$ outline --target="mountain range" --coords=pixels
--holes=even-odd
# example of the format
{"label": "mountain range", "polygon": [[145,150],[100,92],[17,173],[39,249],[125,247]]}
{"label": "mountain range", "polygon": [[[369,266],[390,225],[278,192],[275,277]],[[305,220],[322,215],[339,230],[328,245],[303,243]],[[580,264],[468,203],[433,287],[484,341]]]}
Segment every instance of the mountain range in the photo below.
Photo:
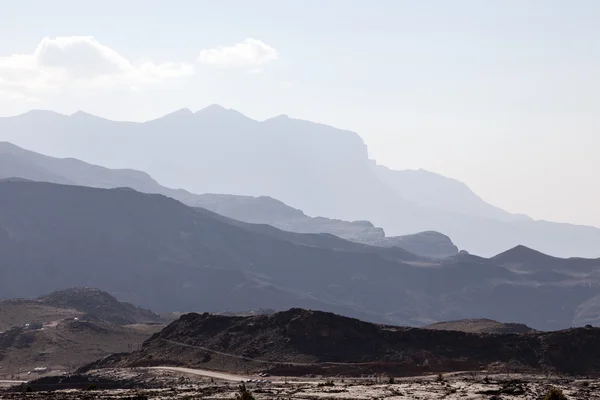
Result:
{"label": "mountain range", "polygon": [[[425,171],[392,171],[369,159],[366,145],[356,133],[320,124],[280,116],[264,121],[255,121],[235,111],[214,105],[194,113],[188,110],[181,110],[157,119],[142,123],[110,121],[81,112],[68,116],[48,111],[33,111],[16,117],[0,118],[0,138],[31,150],[58,157],[73,157],[110,168],[143,170],[168,187],[181,187],[196,193],[215,193],[274,198],[307,214],[349,221],[369,221],[392,237],[420,232],[435,231],[451,238],[458,248],[483,256],[490,256],[521,244],[555,256],[600,257],[600,229],[590,227],[531,220],[527,216],[510,214],[483,201],[462,183]],[[57,181],[50,170],[42,180]]]}
{"label": "mountain range", "polygon": [[600,320],[600,309],[596,306],[600,285],[600,260],[582,259],[559,260],[520,246],[491,259],[462,254],[437,259],[415,255],[398,247],[379,247],[348,241],[329,234],[305,234],[286,232],[270,226],[237,221],[198,207],[191,207],[164,195],[140,193],[129,188],[105,189],[13,179],[0,180],[0,298],[36,297],[55,290],[71,287],[96,287],[110,293],[119,299],[158,311],[234,311],[271,308],[278,310],[297,307],[325,310],[370,321],[404,325],[424,325],[439,321],[486,317],[500,321],[525,323],[536,329],[552,329],[596,323]]}
{"label": "mountain range", "polygon": [[350,222],[320,217],[310,217],[301,211],[272,198],[264,196],[259,197],[211,194],[196,195],[184,190],[177,190],[164,187],[147,174],[140,171],[124,169],[110,169],[93,165],[71,158],[63,159],[47,156],[26,150],[7,142],[0,142],[0,178],[20,178],[37,181],[105,188],[129,187],[142,192],[162,194],[171,197],[191,206],[204,208],[234,219],[246,222],[271,225],[283,230],[301,233],[327,233],[357,242],[378,246],[391,247],[400,247],[418,255],[441,257],[457,254],[458,249],[447,236],[434,232],[423,232],[395,237],[386,237],[383,229],[374,226],[369,221],[358,221]]}

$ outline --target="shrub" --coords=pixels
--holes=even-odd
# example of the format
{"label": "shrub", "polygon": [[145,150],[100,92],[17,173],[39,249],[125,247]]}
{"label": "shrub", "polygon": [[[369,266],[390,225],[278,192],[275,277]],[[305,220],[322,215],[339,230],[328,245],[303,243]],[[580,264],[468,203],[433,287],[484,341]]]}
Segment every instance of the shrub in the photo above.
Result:
{"label": "shrub", "polygon": [[253,395],[246,387],[244,383],[242,383],[238,388],[238,392],[235,397],[236,400],[255,400],[254,396]]}
{"label": "shrub", "polygon": [[333,380],[332,379],[328,379],[324,382],[322,382],[317,385],[317,387],[324,387],[333,386],[335,385]]}
{"label": "shrub", "polygon": [[395,378],[393,376],[389,376],[388,379],[388,384],[395,384]]}
{"label": "shrub", "polygon": [[98,389],[96,384],[90,383],[87,388],[88,391],[94,391]]}
{"label": "shrub", "polygon": [[442,373],[439,373],[436,378],[436,382],[440,382],[440,383],[445,381],[444,377]]}
{"label": "shrub", "polygon": [[545,394],[544,399],[545,400],[567,400],[567,398],[560,389],[554,387],[549,389],[549,391]]}

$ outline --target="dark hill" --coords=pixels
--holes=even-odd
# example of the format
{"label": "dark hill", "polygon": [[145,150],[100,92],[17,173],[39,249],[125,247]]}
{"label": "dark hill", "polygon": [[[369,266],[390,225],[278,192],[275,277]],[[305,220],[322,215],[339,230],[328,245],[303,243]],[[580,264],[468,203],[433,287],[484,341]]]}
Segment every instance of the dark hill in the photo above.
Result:
{"label": "dark hill", "polygon": [[523,324],[511,323],[503,323],[488,319],[465,319],[467,320],[450,321],[440,322],[424,327],[428,329],[442,330],[457,331],[473,333],[489,333],[502,334],[507,333],[514,334],[533,333],[535,330]]}
{"label": "dark hill", "polygon": [[205,314],[187,314],[168,326],[145,342],[140,352],[112,356],[91,365],[85,369],[121,366],[174,365],[242,372],[268,370],[275,374],[304,374],[309,373],[362,375],[377,372],[386,372],[398,375],[471,370],[490,370],[552,372],[579,374],[600,374],[600,348],[594,344],[600,339],[600,328],[584,328],[545,333],[513,334],[482,334],[377,325],[328,313],[293,309],[275,314],[244,317],[228,317]]}

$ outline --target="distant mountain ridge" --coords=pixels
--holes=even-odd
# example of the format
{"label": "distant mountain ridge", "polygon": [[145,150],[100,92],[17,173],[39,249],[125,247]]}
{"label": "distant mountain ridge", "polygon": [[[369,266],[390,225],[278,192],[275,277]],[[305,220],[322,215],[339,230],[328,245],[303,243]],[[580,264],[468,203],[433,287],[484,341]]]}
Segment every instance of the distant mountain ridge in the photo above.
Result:
{"label": "distant mountain ridge", "polygon": [[0,142],[0,165],[6,165],[5,169],[0,169],[0,179],[14,177],[36,181],[87,186],[101,188],[130,187],[141,192],[163,194],[193,206],[202,207],[222,215],[245,222],[271,225],[283,230],[304,233],[328,233],[357,242],[379,246],[397,246],[419,255],[437,257],[449,256],[457,253],[458,249],[447,236],[434,232],[425,232],[397,237],[386,237],[383,229],[374,227],[370,222],[363,221],[349,222],[321,217],[311,218],[302,212],[272,198],[264,196],[258,197],[231,195],[210,194],[196,195],[183,190],[170,189],[162,186],[149,175],[140,171],[124,169],[115,170],[89,164],[72,158],[62,159],[46,156],[27,150],[6,142]]}
{"label": "distant mountain ridge", "polygon": [[461,182],[423,169],[398,171],[392,170],[373,161],[372,167],[378,178],[389,186],[403,198],[414,203],[451,212],[463,213],[480,217],[494,219],[505,222],[526,221],[531,221],[532,219],[524,215],[511,214],[486,202],[476,195],[468,186]]}
{"label": "distant mountain ridge", "polygon": [[596,260],[570,259],[568,268],[554,269],[534,264],[530,270],[511,269],[513,264],[502,265],[499,261],[463,254],[437,259],[421,257],[396,247],[377,247],[344,240],[332,235],[285,232],[267,225],[248,224],[199,208],[194,208],[162,195],[141,193],[128,188],[103,189],[10,179],[0,183],[0,298],[35,297],[67,287],[96,287],[121,300],[159,311],[193,311],[230,312],[271,308],[277,310],[299,307],[330,311],[374,322],[420,326],[442,321],[484,317],[496,320],[524,323],[536,329],[553,329],[599,323],[600,266],[590,267]]}
{"label": "distant mountain ridge", "polygon": [[116,122],[82,113],[66,116],[51,112],[37,111],[14,117],[0,119],[0,138],[30,149],[55,156],[74,157],[112,168],[129,168],[145,171],[167,186],[182,187],[197,193],[225,193],[252,196],[268,196],[279,200],[310,215],[320,215],[347,221],[370,221],[392,237],[417,232],[436,231],[450,237],[458,247],[483,256],[490,256],[521,244],[555,256],[599,257],[600,229],[596,228],[531,220],[521,216],[513,216],[489,205],[455,182],[427,173],[398,173],[374,168],[365,144],[357,133],[328,126],[281,116],[258,122],[236,112],[216,105],[197,112],[181,111],[144,123]]}

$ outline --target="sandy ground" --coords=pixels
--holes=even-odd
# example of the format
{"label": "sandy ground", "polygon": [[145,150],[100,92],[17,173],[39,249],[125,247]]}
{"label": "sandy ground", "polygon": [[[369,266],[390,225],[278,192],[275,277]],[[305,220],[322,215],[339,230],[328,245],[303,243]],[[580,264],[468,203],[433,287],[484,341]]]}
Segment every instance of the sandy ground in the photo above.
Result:
{"label": "sandy ground", "polygon": [[[600,380],[553,377],[514,374],[490,375],[462,373],[454,375],[442,376],[442,381],[435,377],[404,378],[391,383],[386,379],[364,378],[360,379],[336,378],[331,381],[323,378],[262,378],[270,381],[265,383],[249,382],[245,384],[257,400],[265,399],[334,400],[357,399],[372,400],[377,399],[420,400],[438,399],[457,400],[482,399],[495,400],[524,399],[539,400],[552,387],[562,390],[568,399],[600,399]],[[50,392],[27,393],[27,398],[34,399],[137,399],[186,399],[234,399],[239,387],[240,383],[203,376],[181,370],[147,369],[126,370],[97,371],[92,374],[112,374],[113,377],[126,378],[139,381],[140,389],[117,390],[61,390]],[[23,393],[0,393],[0,399],[22,399]],[[155,383],[160,382],[160,388],[152,389],[144,389],[141,380]],[[231,374],[225,374],[227,378],[232,378]]]}

